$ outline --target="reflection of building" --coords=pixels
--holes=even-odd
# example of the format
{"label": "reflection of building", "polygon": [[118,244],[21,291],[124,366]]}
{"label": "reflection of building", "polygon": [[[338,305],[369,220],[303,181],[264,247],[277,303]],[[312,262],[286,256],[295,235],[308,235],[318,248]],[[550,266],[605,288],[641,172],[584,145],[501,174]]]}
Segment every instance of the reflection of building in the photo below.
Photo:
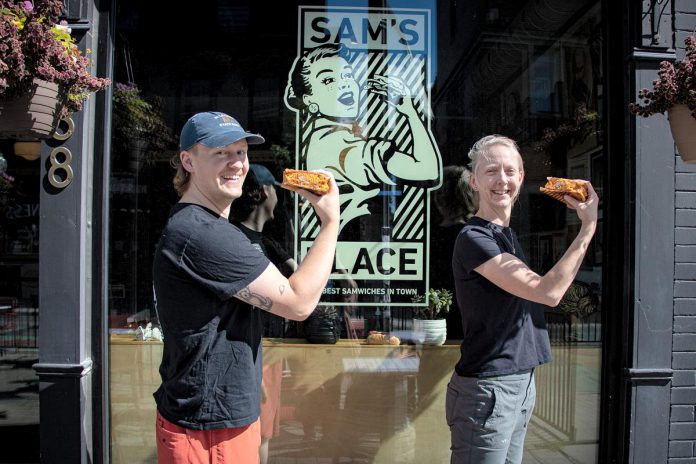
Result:
{"label": "reflection of building", "polygon": [[[602,225],[578,278],[597,304],[597,311],[548,311],[556,360],[539,370],[540,398],[527,443],[528,454],[537,458],[555,450],[584,452],[575,462],[667,462],[671,458],[695,459],[696,436],[693,431],[694,351],[694,242],[693,171],[678,159],[664,117],[636,120],[625,111],[637,88],[650,86],[659,60],[681,53],[682,36],[693,29],[695,8],[686,1],[659,2],[540,0],[491,2],[409,2],[412,8],[430,8],[433,14],[432,129],[445,165],[462,164],[469,145],[483,133],[500,132],[520,140],[526,165],[526,184],[513,219],[533,268],[545,272],[575,233],[574,215],[536,192],[548,175],[590,178],[602,197]],[[25,391],[3,371],[2,382],[8,392],[40,396],[40,407],[33,402],[34,429],[41,427],[44,462],[137,462],[133,455],[151,457],[152,385],[156,385],[158,345],[130,340],[127,324],[151,320],[150,254],[174,197],[166,159],[151,164],[129,163],[111,151],[110,94],[95,94],[84,113],[73,115],[77,129],[67,140],[44,143],[41,162],[14,157],[11,141],[0,141],[0,148],[16,181],[14,189],[0,194],[0,360],[27,374]],[[234,113],[247,126],[283,148],[295,146],[295,117],[284,106],[282,97],[297,45],[297,2],[202,2],[194,24],[189,12],[130,0],[114,0],[113,10],[87,2],[77,11],[68,4],[67,16],[83,47],[92,49],[98,72],[121,82],[136,80],[145,95],[161,97],[165,122],[175,133],[191,113],[212,107]],[[296,418],[335,410],[357,418],[384,405],[399,406],[388,420],[376,413],[359,439],[379,462],[388,462],[400,442],[416,443],[414,462],[430,462],[421,454],[430,447],[447,451],[448,435],[438,406],[457,351],[452,345],[420,351],[417,375],[375,376],[376,388],[370,390],[370,372],[352,373],[351,387],[341,363],[333,364],[323,349],[363,362],[388,349],[341,344],[327,348],[274,339],[267,353],[283,365],[280,439],[270,441],[271,456],[290,455],[307,440],[322,437],[303,432]],[[74,180],[66,189],[54,189],[44,183],[47,157],[56,145],[73,153]],[[353,315],[386,330],[409,330],[411,308],[359,307]],[[287,209],[271,230],[288,244],[296,227]],[[298,394],[309,390],[328,402],[325,409],[302,409]],[[11,400],[0,423],[9,432],[19,430]],[[279,172],[284,166],[267,146],[261,148],[262,161]],[[38,358],[30,362],[7,358],[18,354],[36,357],[37,350],[19,344],[38,336]],[[351,391],[368,398],[362,401],[342,396]],[[417,352],[418,347],[402,346],[398,351]],[[383,226],[382,216],[369,219]]]}

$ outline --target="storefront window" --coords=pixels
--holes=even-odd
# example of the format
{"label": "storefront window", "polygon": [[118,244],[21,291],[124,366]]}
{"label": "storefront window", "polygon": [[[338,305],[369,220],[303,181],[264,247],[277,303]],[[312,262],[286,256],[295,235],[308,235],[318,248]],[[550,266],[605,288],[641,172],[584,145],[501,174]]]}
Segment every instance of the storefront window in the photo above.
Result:
{"label": "storefront window", "polygon": [[3,452],[3,462],[39,462],[39,379],[32,367],[38,360],[38,309],[39,225],[39,199],[40,165],[36,149],[40,149],[39,144],[1,140],[0,146],[0,427],[9,444],[14,439],[27,443],[26,447],[10,447]]}
{"label": "storefront window", "polygon": [[[335,462],[449,462],[449,432],[444,417],[445,388],[458,357],[462,330],[456,301],[446,315],[446,342],[439,345],[426,343],[424,296],[430,288],[454,291],[450,265],[455,235],[475,208],[475,199],[450,185],[464,175],[469,147],[481,136],[497,132],[517,140],[525,163],[525,184],[511,220],[534,271],[545,273],[566,249],[579,228],[576,214],[538,191],[549,176],[589,179],[601,196],[605,158],[602,133],[601,5],[596,1],[461,2],[395,1],[368,8],[365,2],[204,2],[193,19],[185,10],[161,9],[145,2],[118,1],[110,190],[111,455],[114,462],[154,462],[154,392],[159,385],[158,367],[162,351],[152,293],[152,253],[176,196],[171,184],[170,158],[177,155],[178,131],[195,112],[218,109],[237,117],[246,129],[263,134],[267,142],[250,150],[250,162],[263,166],[279,181],[285,168],[332,168],[341,186],[342,216],[337,257],[316,316],[301,324],[269,316],[264,327],[264,377],[268,393],[263,409],[264,463],[306,458],[331,459]],[[597,462],[601,346],[602,236],[597,235],[576,280],[559,307],[546,312],[555,361],[536,370],[538,397],[524,452],[531,460],[550,462]],[[301,201],[279,187],[273,219],[262,230],[298,263],[317,234],[317,218]],[[395,344],[371,345],[366,340],[374,330]],[[319,326],[328,319],[332,329]]]}

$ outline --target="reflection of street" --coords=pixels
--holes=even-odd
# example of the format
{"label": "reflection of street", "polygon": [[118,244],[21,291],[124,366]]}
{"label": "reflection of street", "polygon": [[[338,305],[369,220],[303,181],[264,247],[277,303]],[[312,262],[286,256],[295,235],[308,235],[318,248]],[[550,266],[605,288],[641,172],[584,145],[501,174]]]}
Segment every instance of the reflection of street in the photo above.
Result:
{"label": "reflection of street", "polygon": [[[448,442],[448,432],[443,436],[438,426],[444,423],[440,413],[428,407],[444,401],[446,374],[454,364],[458,353],[457,346],[425,348],[406,345],[396,346],[370,346],[341,341],[336,345],[319,346],[305,345],[282,345],[265,348],[266,363],[282,355],[286,360],[289,372],[283,379],[281,398],[281,432],[270,443],[269,462],[317,462],[309,459],[326,459],[330,462],[389,462],[410,463],[431,462],[441,452],[441,460],[448,459],[446,446],[433,455],[432,444]],[[432,401],[442,394],[442,401]],[[436,357],[444,361],[436,363]]]}
{"label": "reflection of street", "polygon": [[[526,438],[524,464],[547,464],[558,463],[581,464],[597,462],[598,456],[600,393],[601,363],[601,347],[599,343],[552,345],[554,360],[552,364],[540,367],[537,371],[537,403],[534,416]],[[540,413],[544,408],[550,411],[555,411],[555,416],[550,414],[543,420]]]}
{"label": "reflection of street", "polygon": [[[36,463],[40,462],[39,451],[39,379],[32,367],[38,360],[38,349],[27,349],[5,348],[0,356],[0,436],[8,446],[4,446],[0,458],[0,462],[13,462]],[[21,442],[26,446],[16,446]]]}
{"label": "reflection of street", "polygon": [[[396,348],[358,346],[352,348],[340,344],[331,346],[289,345],[275,346],[265,351],[272,356],[284,354],[291,372],[283,379],[280,432],[270,443],[269,462],[286,463],[334,462],[379,463],[449,463],[449,431],[444,421],[444,393],[449,375],[458,355],[458,346],[433,347],[403,346]],[[596,462],[599,408],[600,348],[598,344],[554,346],[555,363],[537,369],[538,410],[555,410],[557,417],[567,415],[555,425],[535,415],[527,435],[524,463],[570,464]]]}

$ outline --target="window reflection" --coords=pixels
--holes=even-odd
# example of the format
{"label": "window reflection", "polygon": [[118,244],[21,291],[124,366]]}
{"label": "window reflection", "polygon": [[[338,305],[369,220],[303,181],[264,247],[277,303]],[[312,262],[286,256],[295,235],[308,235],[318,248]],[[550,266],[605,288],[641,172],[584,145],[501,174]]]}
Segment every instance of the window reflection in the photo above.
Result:
{"label": "window reflection", "polygon": [[16,440],[28,444],[24,447],[4,447],[3,456],[7,461],[39,462],[39,379],[32,366],[38,362],[39,286],[39,201],[40,163],[35,156],[27,156],[21,153],[19,147],[8,140],[0,140],[0,428],[8,444]]}
{"label": "window reflection", "polygon": [[[297,134],[296,115],[284,106],[288,72],[296,55],[297,23],[297,2],[274,4],[274,15],[265,14],[269,4],[242,6],[223,1],[199,9],[209,12],[194,35],[171,35],[172,26],[191,27],[183,12],[127,0],[119,2],[115,77],[154,110],[161,121],[148,129],[149,144],[138,143],[140,126],[120,132],[116,100],[111,162],[110,287],[112,456],[114,462],[153,462],[152,393],[157,387],[161,344],[133,340],[134,328],[156,320],[151,295],[151,255],[170,208],[176,201],[167,158],[177,153],[175,134],[191,113],[212,108],[246,115],[245,126],[265,134],[270,143],[250,152],[252,162],[263,164],[280,180],[282,168],[293,167]],[[603,64],[601,60],[601,8],[597,1],[545,1],[455,2],[434,12],[437,60],[433,70],[431,129],[445,167],[443,180],[466,168],[468,147],[483,134],[498,133],[517,139],[525,162],[525,185],[513,214],[513,225],[535,272],[546,273],[577,232],[576,218],[558,203],[538,192],[548,176],[590,179],[601,198],[606,157],[602,132]],[[365,306],[357,296],[357,282],[338,278],[327,291],[345,296],[334,300],[339,338],[337,344],[308,345],[305,323],[268,320],[264,350],[267,403],[264,408],[267,463],[308,457],[360,462],[448,462],[449,432],[443,418],[446,382],[458,358],[461,330],[456,303],[448,315],[448,341],[441,347],[424,346],[414,339],[412,307]],[[546,312],[555,361],[537,370],[538,400],[524,450],[529,459],[550,463],[597,462],[602,305],[602,244],[601,223],[577,279],[559,307]],[[429,246],[430,287],[451,289],[451,248],[458,225],[472,210],[439,205],[450,196],[447,184],[431,194]],[[296,222],[292,195],[278,188],[273,218],[262,230],[288,250],[295,250]],[[398,200],[397,194],[377,197],[381,214],[365,215],[360,221],[373,232],[384,233]],[[369,331],[381,331],[400,338],[400,346],[365,344]],[[229,46],[242,40],[255,45],[245,52]],[[362,225],[348,231],[359,241]]]}

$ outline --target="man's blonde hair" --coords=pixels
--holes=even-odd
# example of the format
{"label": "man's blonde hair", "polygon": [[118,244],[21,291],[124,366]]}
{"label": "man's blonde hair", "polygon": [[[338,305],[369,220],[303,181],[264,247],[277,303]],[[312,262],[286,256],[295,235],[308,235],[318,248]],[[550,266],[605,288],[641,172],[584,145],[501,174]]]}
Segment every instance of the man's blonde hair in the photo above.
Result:
{"label": "man's blonde hair", "polygon": [[[178,153],[172,157],[170,161],[170,164],[176,171],[172,182],[175,190],[180,197],[184,194],[188,187],[191,177],[190,173],[183,167],[181,159],[181,153]],[[187,151],[190,153],[195,154],[193,147]]]}

